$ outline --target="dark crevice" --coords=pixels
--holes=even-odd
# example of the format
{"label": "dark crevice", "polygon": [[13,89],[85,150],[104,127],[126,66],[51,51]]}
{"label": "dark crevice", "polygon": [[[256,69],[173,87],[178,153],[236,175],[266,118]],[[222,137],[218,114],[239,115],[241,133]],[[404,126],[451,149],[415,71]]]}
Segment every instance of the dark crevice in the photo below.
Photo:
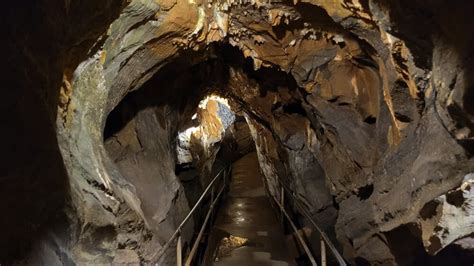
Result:
{"label": "dark crevice", "polygon": [[474,86],[470,86],[470,87],[465,88],[465,93],[463,97],[463,106],[470,115],[474,116]]}
{"label": "dark crevice", "polygon": [[181,173],[188,171],[194,170],[195,168],[192,163],[184,163],[180,164],[176,164],[175,169],[175,174],[178,175]]}
{"label": "dark crevice", "polygon": [[370,68],[378,69],[378,65],[371,59],[366,57],[353,57],[352,59],[359,65],[367,67],[372,67]]}
{"label": "dark crevice", "polygon": [[282,103],[280,102],[278,102],[272,105],[272,110],[271,108],[272,112],[279,109],[282,105]]}
{"label": "dark crevice", "polygon": [[371,184],[358,188],[357,195],[358,196],[360,200],[367,200],[372,194],[374,190],[374,188],[373,184]]}
{"label": "dark crevice", "polygon": [[328,99],[328,102],[334,103],[337,102],[338,98],[339,100],[339,96],[335,97],[330,99]]}
{"label": "dark crevice", "polygon": [[465,193],[461,190],[456,190],[456,191],[448,193],[446,196],[446,200],[448,203],[457,207],[461,207],[465,201],[464,194]]}
{"label": "dark crevice", "polygon": [[336,210],[339,210],[340,207],[338,203],[337,204],[336,196],[332,196],[332,200],[333,206]]}
{"label": "dark crevice", "polygon": [[364,120],[365,123],[369,124],[373,125],[371,124],[375,124],[377,119],[373,116],[369,115],[371,116],[366,117]]}
{"label": "dark crevice", "polygon": [[400,113],[396,112],[395,113],[395,118],[401,122],[408,123],[412,122],[413,120],[409,117]]}
{"label": "dark crevice", "polygon": [[426,220],[431,218],[437,214],[436,210],[440,202],[433,200],[427,203],[426,203],[420,211],[419,213],[422,219]]}
{"label": "dark crevice", "polygon": [[367,260],[361,257],[356,257],[355,260],[355,264],[358,266],[371,266],[372,264]]}
{"label": "dark crevice", "polygon": [[294,102],[284,105],[283,106],[283,110],[285,113],[292,114],[298,114],[304,116],[306,116],[306,112],[304,108],[302,107],[301,102],[302,101],[296,101],[298,102]]}

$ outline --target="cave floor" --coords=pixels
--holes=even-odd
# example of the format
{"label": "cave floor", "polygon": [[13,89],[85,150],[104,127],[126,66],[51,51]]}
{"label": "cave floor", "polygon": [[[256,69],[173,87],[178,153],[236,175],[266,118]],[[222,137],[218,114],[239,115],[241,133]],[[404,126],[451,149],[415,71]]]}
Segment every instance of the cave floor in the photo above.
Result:
{"label": "cave floor", "polygon": [[269,199],[266,195],[256,153],[250,153],[233,164],[232,179],[229,192],[222,207],[219,209],[213,229],[214,238],[218,234],[217,246],[213,249],[217,252],[216,259],[211,265],[296,265],[294,258],[296,251],[292,238],[285,236],[278,217],[276,213],[270,204]]}

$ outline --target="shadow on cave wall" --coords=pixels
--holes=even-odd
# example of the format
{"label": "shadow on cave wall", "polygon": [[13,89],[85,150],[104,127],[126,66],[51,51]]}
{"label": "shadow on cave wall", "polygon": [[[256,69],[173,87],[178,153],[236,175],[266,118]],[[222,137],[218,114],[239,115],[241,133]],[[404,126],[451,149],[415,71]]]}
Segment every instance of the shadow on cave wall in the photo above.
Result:
{"label": "shadow on cave wall", "polygon": [[474,252],[467,252],[457,245],[450,245],[440,251],[440,252],[433,256],[428,255],[424,248],[420,238],[421,231],[417,228],[416,224],[406,224],[385,233],[390,248],[397,259],[397,263],[400,265],[430,265],[434,266],[451,265],[472,265],[472,261],[474,261]]}
{"label": "shadow on cave wall", "polygon": [[[58,232],[66,230],[68,222],[63,211],[69,201],[68,179],[58,146],[55,129],[56,113],[62,79],[62,74],[65,69],[73,69],[86,58],[89,50],[109,25],[119,14],[125,1],[120,0],[94,1],[74,1],[70,2],[59,0],[45,1],[7,2],[1,10],[2,35],[6,40],[2,49],[2,98],[0,102],[0,120],[2,124],[0,135],[2,150],[0,170],[0,252],[0,264],[24,257],[31,252],[31,248],[48,236],[48,243],[55,246],[57,239],[65,240],[66,236]],[[54,241],[47,232],[54,229],[56,233]]]}
{"label": "shadow on cave wall", "polygon": [[[149,108],[155,108],[167,105],[170,109],[183,114],[187,112],[188,117],[190,112],[195,110],[199,102],[209,90],[207,81],[211,79],[214,72],[220,69],[215,61],[209,60],[190,66],[189,58],[185,56],[181,56],[166,66],[145,83],[141,88],[126,95],[122,101],[109,113],[106,123],[103,136],[105,140],[109,138],[118,132],[142,110]],[[191,119],[183,119],[184,125],[178,125],[178,129],[184,126],[186,121]],[[189,57],[194,56],[189,53]]]}

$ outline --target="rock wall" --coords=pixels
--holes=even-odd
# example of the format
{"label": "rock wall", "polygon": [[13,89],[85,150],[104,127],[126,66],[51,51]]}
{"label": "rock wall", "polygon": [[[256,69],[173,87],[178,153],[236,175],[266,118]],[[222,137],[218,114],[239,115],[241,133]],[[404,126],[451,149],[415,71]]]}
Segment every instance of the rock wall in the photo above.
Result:
{"label": "rock wall", "polygon": [[[470,104],[473,100],[472,31],[471,4],[465,1],[456,2],[411,0],[391,1],[325,1],[315,0],[274,3],[221,1],[212,2],[132,0],[126,3],[122,1],[40,1],[26,8],[13,4],[6,9],[7,63],[7,88],[3,107],[6,174],[1,177],[3,196],[1,211],[10,217],[1,221],[6,235],[2,238],[0,262],[23,257],[23,262],[50,264],[74,262],[78,264],[151,261],[189,208],[182,181],[176,174],[176,135],[188,127],[199,100],[212,92],[228,98],[233,110],[244,117],[255,142],[261,167],[270,193],[278,193],[275,177],[288,184],[341,249],[349,262],[359,264],[440,264],[453,256],[462,263],[472,258],[472,196],[474,111]],[[24,243],[31,238],[35,239],[31,245],[9,243]]]}
{"label": "rock wall", "polygon": [[[303,199],[314,199],[307,205],[318,221],[329,227],[336,220],[335,230],[338,241],[343,246],[345,257],[354,262],[417,264],[421,262],[433,263],[449,255],[441,252],[436,259],[432,258],[451,242],[447,239],[461,239],[471,234],[473,224],[464,218],[471,208],[457,207],[463,214],[459,216],[461,225],[446,222],[441,218],[428,220],[419,215],[440,195],[453,193],[468,185],[473,168],[472,154],[470,148],[472,141],[468,110],[460,106],[469,99],[466,87],[455,89],[457,82],[451,78],[451,84],[448,88],[436,79],[449,79],[449,72],[438,73],[435,66],[448,59],[436,53],[437,49],[453,51],[440,42],[440,32],[432,33],[433,54],[427,55],[430,65],[423,65],[415,47],[410,49],[411,42],[396,38],[393,25],[387,33],[390,16],[379,10],[381,4],[367,3],[362,5],[355,2],[353,7],[316,1],[316,5],[324,9],[332,20],[326,20],[326,32],[314,40],[287,38],[281,32],[278,45],[266,36],[277,33],[272,30],[259,30],[260,39],[250,44],[241,39],[238,46],[253,59],[255,69],[269,64],[291,74],[298,86],[305,89],[286,95],[291,86],[281,89],[271,85],[269,90],[263,79],[269,77],[265,70],[255,79],[260,82],[256,86],[237,73],[232,79],[238,83],[230,88],[240,104],[247,105],[250,123],[256,125],[252,132],[258,148],[260,161],[269,181],[279,175],[282,180],[289,176],[288,182]],[[425,254],[419,246],[403,249],[404,241],[393,238],[392,232],[411,224],[419,229],[405,232],[407,239],[411,237],[423,245]],[[467,40],[458,39],[461,54],[468,56]],[[291,9],[277,12],[285,15],[287,21],[298,17]],[[271,50],[274,46],[287,47],[284,54]],[[442,14],[433,14],[432,22],[441,27],[438,16]],[[287,51],[294,45],[300,45],[296,55]],[[457,104],[451,100],[457,93],[463,94]],[[458,63],[459,73],[465,73],[466,67]],[[313,50],[309,53],[304,47],[306,42]],[[394,7],[385,12],[401,11]],[[311,184],[319,188],[306,190]],[[460,202],[467,202],[469,197],[464,197]],[[435,211],[431,215],[444,216]],[[291,36],[292,32],[288,30],[283,32]],[[321,186],[320,177],[327,186]],[[450,60],[458,62],[457,56]],[[408,255],[412,260],[403,260]],[[345,29],[338,28],[333,21]],[[306,184],[303,189],[298,183]],[[251,45],[251,51],[244,50]]]}
{"label": "rock wall", "polygon": [[13,260],[23,259],[22,264],[42,263],[51,265],[62,262],[67,263],[73,261],[67,245],[72,233],[67,217],[64,212],[70,201],[68,179],[59,149],[55,131],[56,110],[59,103],[59,87],[68,86],[72,72],[79,63],[97,50],[97,39],[105,32],[112,21],[118,17],[126,2],[121,0],[101,1],[54,1],[36,1],[12,2],[5,5],[1,12],[2,22],[1,31],[6,41],[2,46],[2,84],[4,94],[0,103],[2,127],[1,133],[2,145],[0,184],[1,191],[0,210],[3,217],[0,221],[1,232],[0,245],[0,264],[11,264]]}

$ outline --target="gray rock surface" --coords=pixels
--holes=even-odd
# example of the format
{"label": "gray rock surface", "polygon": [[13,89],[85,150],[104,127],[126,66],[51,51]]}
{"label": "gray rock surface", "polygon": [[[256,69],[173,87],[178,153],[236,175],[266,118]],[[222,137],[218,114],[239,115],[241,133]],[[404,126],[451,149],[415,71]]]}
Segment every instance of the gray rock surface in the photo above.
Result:
{"label": "gray rock surface", "polygon": [[[2,108],[4,151],[0,213],[8,219],[1,219],[0,263],[71,264],[143,263],[152,261],[185,215],[216,170],[255,148],[268,192],[275,195],[279,194],[278,179],[291,188],[352,264],[442,264],[454,258],[461,264],[472,259],[474,148],[473,65],[471,3],[459,1],[333,1],[311,0],[267,4],[259,1],[242,4],[236,1],[86,1],[40,1],[26,7],[14,4],[7,8],[4,16],[7,38],[5,83],[6,87]],[[177,135],[194,125],[192,118],[201,99],[212,94],[227,98],[238,119],[231,123],[230,112],[214,117],[221,109],[218,103],[207,115],[206,129],[187,143],[179,143]],[[183,231],[185,245],[191,240],[195,223],[202,218],[198,213]],[[310,240],[317,243],[317,235],[313,234]],[[174,264],[171,258],[162,264]],[[303,227],[309,223],[300,218]]]}

